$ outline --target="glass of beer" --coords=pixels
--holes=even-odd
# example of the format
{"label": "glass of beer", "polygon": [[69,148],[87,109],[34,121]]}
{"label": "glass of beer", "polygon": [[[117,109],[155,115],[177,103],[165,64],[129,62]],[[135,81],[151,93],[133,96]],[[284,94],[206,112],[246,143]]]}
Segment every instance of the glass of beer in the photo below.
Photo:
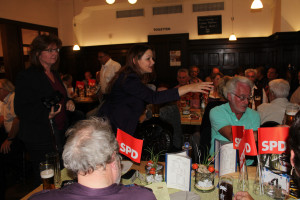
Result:
{"label": "glass of beer", "polygon": [[289,126],[291,126],[294,121],[295,116],[296,114],[299,110],[299,106],[295,104],[293,105],[289,105],[286,107],[285,116],[285,123],[283,123]]}
{"label": "glass of beer", "polygon": [[219,178],[219,200],[232,200],[233,194],[233,177],[228,175],[224,175]]}
{"label": "glass of beer", "polygon": [[53,165],[48,163],[49,162],[44,162],[40,163],[40,173],[42,180],[43,184],[43,188],[44,190],[49,189],[55,189],[54,180],[54,169]]}
{"label": "glass of beer", "polygon": [[53,165],[54,173],[54,180],[55,186],[56,188],[60,188],[61,184],[61,175],[60,164],[60,160],[59,153],[55,152],[51,152],[51,153],[46,154],[46,159],[47,163],[51,164]]}

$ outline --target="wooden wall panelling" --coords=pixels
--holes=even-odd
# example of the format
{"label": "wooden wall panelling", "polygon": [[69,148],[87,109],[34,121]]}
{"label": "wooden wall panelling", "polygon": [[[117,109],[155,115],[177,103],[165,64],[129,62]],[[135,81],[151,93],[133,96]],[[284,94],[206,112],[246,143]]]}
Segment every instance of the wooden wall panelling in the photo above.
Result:
{"label": "wooden wall panelling", "polygon": [[[148,35],[148,43],[155,48],[156,60],[155,69],[157,77],[157,83],[163,83],[167,84],[172,87],[178,84],[176,79],[177,75],[177,71],[180,67],[184,68],[188,68],[187,62],[188,58],[188,53],[187,48],[189,35],[187,34],[181,34],[159,35]],[[170,66],[170,50],[181,50],[181,66],[178,67]]]}

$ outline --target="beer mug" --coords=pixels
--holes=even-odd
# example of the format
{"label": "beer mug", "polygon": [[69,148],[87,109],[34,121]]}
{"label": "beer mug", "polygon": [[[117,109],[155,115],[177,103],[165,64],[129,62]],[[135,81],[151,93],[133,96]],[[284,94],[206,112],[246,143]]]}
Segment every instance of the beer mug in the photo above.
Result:
{"label": "beer mug", "polygon": [[47,161],[45,162],[40,163],[40,173],[43,185],[43,188],[44,190],[49,189],[55,189],[54,180],[54,168],[52,164],[49,164]]}
{"label": "beer mug", "polygon": [[299,111],[299,106],[295,104],[293,105],[289,105],[286,107],[285,116],[285,120],[284,120],[286,125],[291,126],[293,124],[296,113]]}
{"label": "beer mug", "polygon": [[46,159],[47,163],[51,164],[53,165],[54,175],[54,179],[55,187],[58,188],[60,187],[61,183],[61,175],[60,164],[60,160],[59,153],[55,152],[50,153],[46,154]]}
{"label": "beer mug", "polygon": [[232,200],[233,194],[233,177],[228,175],[224,175],[219,178],[219,200]]}

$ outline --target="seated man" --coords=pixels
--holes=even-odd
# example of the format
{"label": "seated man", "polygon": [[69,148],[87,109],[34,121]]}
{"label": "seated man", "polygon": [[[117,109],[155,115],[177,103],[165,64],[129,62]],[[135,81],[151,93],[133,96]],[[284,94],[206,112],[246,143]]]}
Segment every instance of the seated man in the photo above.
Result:
{"label": "seated man", "polygon": [[0,115],[0,164],[0,199],[3,199],[4,194],[4,190],[6,186],[6,180],[8,180],[7,176],[11,173],[15,176],[9,178],[10,180],[15,179],[14,181],[18,180],[21,176],[21,170],[20,166],[22,166],[21,160],[22,152],[22,143],[16,138],[19,128],[19,120],[14,111],[14,98],[15,94],[14,91],[15,87],[9,80],[5,79],[0,79],[0,102],[1,100],[0,108],[1,112]]}
{"label": "seated man", "polygon": [[87,120],[80,121],[71,128],[66,133],[69,137],[63,151],[63,159],[65,167],[77,174],[78,182],[56,190],[44,190],[31,196],[30,200],[37,200],[58,199],[62,200],[67,199],[120,199],[133,200],[137,199],[154,200],[156,199],[152,192],[145,188],[137,186],[126,187],[119,184],[121,177],[121,171],[120,158],[118,154],[119,147],[111,128],[104,120],[96,118],[91,118]]}
{"label": "seated man", "polygon": [[261,124],[263,124],[268,121],[273,121],[279,123],[277,124],[282,124],[284,118],[286,107],[291,104],[288,100],[287,98],[289,94],[290,87],[289,82],[283,79],[275,79],[269,82],[269,95],[270,103],[264,103],[259,106],[258,107],[258,111],[260,115],[261,120]]}
{"label": "seated man", "polygon": [[[257,131],[260,125],[260,118],[258,112],[249,108],[248,106],[249,100],[252,100],[251,93],[251,89],[253,86],[253,84],[247,77],[237,76],[228,81],[224,89],[224,94],[227,98],[229,102],[225,104],[218,106],[214,108],[210,111],[211,131],[211,143],[210,154],[213,155],[214,151],[214,143],[216,138],[223,141],[233,141],[231,126],[243,126],[247,129],[253,129],[256,141],[257,139]],[[251,164],[254,162],[247,162],[247,164]]]}
{"label": "seated man", "polygon": [[200,71],[199,67],[195,66],[191,66],[189,69],[189,73],[191,78],[189,81],[190,85],[192,83],[196,83],[201,82],[203,81],[199,78],[198,77]]}

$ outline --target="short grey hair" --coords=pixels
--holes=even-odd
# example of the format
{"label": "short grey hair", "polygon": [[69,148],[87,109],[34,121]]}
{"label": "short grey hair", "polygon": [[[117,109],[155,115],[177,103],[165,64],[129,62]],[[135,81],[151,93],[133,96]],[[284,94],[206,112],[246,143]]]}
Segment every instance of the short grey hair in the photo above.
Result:
{"label": "short grey hair", "polygon": [[15,90],[15,88],[13,84],[7,79],[0,79],[0,87],[8,91],[9,92],[14,92]]}
{"label": "short grey hair", "polygon": [[182,68],[177,71],[177,76],[178,76],[180,72],[184,72],[187,73],[188,77],[189,76],[189,72],[188,69],[184,68]]}
{"label": "short grey hair", "polygon": [[227,82],[225,88],[223,89],[224,95],[227,99],[228,97],[228,93],[234,93],[239,82],[240,83],[245,84],[250,87],[251,90],[253,86],[252,80],[251,82],[248,78],[247,78],[243,76],[236,76],[234,77]]}
{"label": "short grey hair", "polygon": [[249,68],[245,70],[245,76],[249,73],[253,72],[255,75],[256,77],[257,75],[257,70],[252,68]]}
{"label": "short grey hair", "polygon": [[109,124],[107,120],[100,118],[93,117],[88,119],[77,122],[74,126],[67,130],[66,135],[69,136],[65,145],[62,157],[63,158],[65,167],[70,170],[77,174],[79,173],[86,174],[90,173],[97,169],[101,168],[105,169],[106,165],[114,161],[117,156],[113,156],[118,152],[119,146],[117,142]]}
{"label": "short grey hair", "polygon": [[269,88],[272,93],[273,91],[273,93],[276,97],[277,98],[285,98],[289,95],[290,87],[289,82],[283,79],[275,79],[269,82]]}

